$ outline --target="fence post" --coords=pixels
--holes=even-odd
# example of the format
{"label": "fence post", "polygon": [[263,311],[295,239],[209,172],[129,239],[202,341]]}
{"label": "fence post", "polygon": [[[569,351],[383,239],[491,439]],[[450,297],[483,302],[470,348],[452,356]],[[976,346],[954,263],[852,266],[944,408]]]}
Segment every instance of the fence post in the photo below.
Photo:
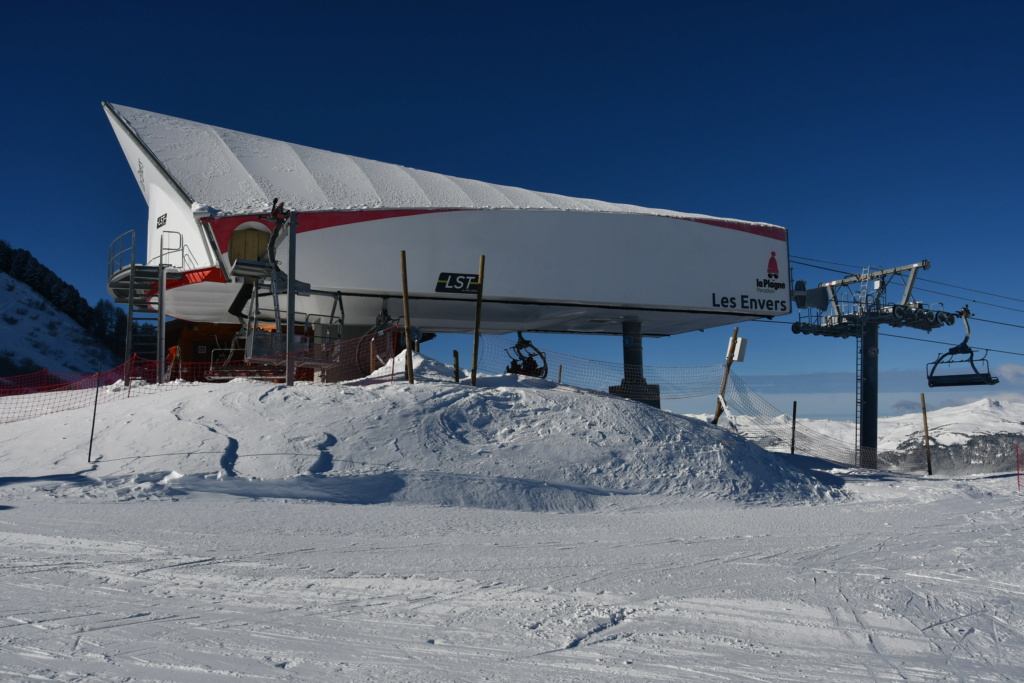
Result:
{"label": "fence post", "polygon": [[476,306],[473,354],[471,376],[471,385],[476,387],[480,330],[482,311],[482,301],[484,281],[485,255],[481,255],[479,261],[478,286]]}
{"label": "fence post", "polygon": [[797,401],[793,401],[792,429],[791,434],[791,455],[795,453],[795,449],[797,410]]}
{"label": "fence post", "polygon": [[402,288],[403,294],[403,309],[405,328],[405,333],[406,369],[407,379],[410,384],[414,383],[412,348],[412,335],[409,308],[408,286],[406,262],[406,251],[402,249],[401,254]]}

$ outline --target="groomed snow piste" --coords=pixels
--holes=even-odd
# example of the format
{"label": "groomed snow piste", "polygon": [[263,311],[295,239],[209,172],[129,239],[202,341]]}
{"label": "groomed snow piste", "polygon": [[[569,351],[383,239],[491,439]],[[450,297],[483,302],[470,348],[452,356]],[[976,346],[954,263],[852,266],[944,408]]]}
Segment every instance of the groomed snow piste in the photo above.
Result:
{"label": "groomed snow piste", "polygon": [[450,382],[450,368],[419,358],[416,382],[355,386],[232,384],[170,387],[157,393],[99,405],[92,465],[86,463],[92,410],[86,408],[4,425],[0,444],[0,680],[208,683],[215,681],[886,681],[1016,681],[1024,679],[1022,500],[1012,475],[953,478],[894,475],[844,469],[804,470],[708,424],[630,402],[511,377],[484,377],[476,388]]}

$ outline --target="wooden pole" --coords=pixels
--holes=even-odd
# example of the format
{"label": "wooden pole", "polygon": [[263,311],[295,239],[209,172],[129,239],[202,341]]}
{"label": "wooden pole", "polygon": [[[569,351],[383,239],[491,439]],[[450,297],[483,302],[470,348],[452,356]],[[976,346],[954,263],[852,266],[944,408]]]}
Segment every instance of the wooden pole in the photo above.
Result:
{"label": "wooden pole", "polygon": [[1016,454],[1017,470],[1017,474],[1018,492],[1021,488],[1021,460],[1020,443],[1015,443]]}
{"label": "wooden pole", "polygon": [[460,383],[460,374],[459,357],[458,350],[453,350],[454,368],[454,379],[455,383]]}
{"label": "wooden pole", "polygon": [[927,472],[930,477],[933,474],[932,461],[931,457],[930,444],[925,397],[925,395],[922,391],[921,397],[924,431],[924,442],[927,464]]}
{"label": "wooden pole", "polygon": [[376,360],[375,346],[376,338],[371,338],[370,343],[370,370],[371,374],[376,371]]}
{"label": "wooden pole", "polygon": [[793,406],[792,428],[791,441],[791,454],[795,454],[796,425],[797,415],[797,401],[793,401]]}
{"label": "wooden pole", "polygon": [[726,363],[723,375],[723,378],[716,406],[716,410],[711,424],[717,425],[724,408],[724,398],[737,340],[739,327],[735,327],[728,349]]}
{"label": "wooden pole", "polygon": [[408,382],[414,384],[412,350],[412,337],[409,307],[408,286],[406,260],[406,252],[402,249],[401,255],[402,290],[403,296],[403,313],[405,328],[406,371]]}
{"label": "wooden pole", "polygon": [[479,342],[482,311],[482,303],[484,280],[485,256],[481,255],[479,260],[478,285],[474,334],[474,341],[472,365],[471,378],[471,386],[476,386],[478,362]]}

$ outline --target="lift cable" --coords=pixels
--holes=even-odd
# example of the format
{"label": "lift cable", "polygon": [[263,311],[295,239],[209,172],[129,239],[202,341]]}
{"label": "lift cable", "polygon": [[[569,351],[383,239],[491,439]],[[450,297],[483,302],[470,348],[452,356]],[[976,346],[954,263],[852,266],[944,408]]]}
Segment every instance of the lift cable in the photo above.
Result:
{"label": "lift cable", "polygon": [[[793,255],[790,260],[796,259],[800,259],[839,266],[856,270],[861,270],[863,267],[853,265],[813,258]],[[815,268],[819,266],[811,266]]]}
{"label": "lift cable", "polygon": [[[931,283],[954,289],[958,289],[1017,302],[1024,303],[1023,299],[992,293],[925,278],[918,276],[918,281]],[[805,263],[802,261],[814,261],[847,267],[854,270],[859,270],[857,266],[807,257],[793,256],[790,262],[831,272],[840,272],[845,273],[849,271],[841,271],[809,263]],[[975,299],[969,299],[968,303],[984,305],[1024,314],[1024,309],[1020,309]],[[918,286],[917,290],[950,297],[962,297],[958,294],[933,290]]]}
{"label": "lift cable", "polygon": [[950,284],[924,278],[918,278],[923,281],[963,290],[985,295],[987,296],[991,296],[1021,303],[1024,303],[1024,299],[1017,298],[973,289]]}
{"label": "lift cable", "polygon": [[[879,332],[879,336],[884,336],[928,343],[939,344],[949,346],[949,342],[943,342],[935,340],[925,339]],[[971,348],[977,351],[1018,356],[1024,356],[1024,352],[1017,352],[973,346]]]}
{"label": "lift cable", "polygon": [[[879,332],[879,336],[884,336],[914,341],[950,346],[950,342],[899,335],[888,333]],[[976,350],[981,351],[985,351],[993,353],[1020,356],[1024,356],[1024,352],[1017,352],[981,347],[971,347]],[[791,325],[791,323],[785,321],[764,319],[754,319],[746,322]],[[1024,326],[1005,323],[976,318],[972,316],[972,320],[983,322],[987,322],[1015,327],[1019,327],[1024,328]]]}
{"label": "lift cable", "polygon": [[791,263],[802,265],[821,270],[829,272],[844,274],[848,274],[850,272],[847,270],[841,270],[833,268],[829,268],[808,263],[804,263],[795,259],[791,259]]}
{"label": "lift cable", "polygon": [[[971,299],[967,302],[974,304],[979,304],[1016,312],[1024,313],[1024,309],[1020,309],[975,299]],[[946,292],[942,292],[921,287],[917,287],[916,290],[928,292],[942,296],[958,297],[958,295]]]}
{"label": "lift cable", "polygon": [[[918,280],[953,288],[1009,300],[1024,303],[1024,299],[983,291],[942,282],[918,276]],[[795,262],[804,261],[812,261],[840,266],[855,270],[861,270],[865,267],[802,256],[792,255],[790,260]],[[811,267],[822,268],[816,265],[809,264],[801,264]]]}
{"label": "lift cable", "polygon": [[1017,328],[1024,329],[1024,325],[1021,325],[986,319],[978,318],[972,315],[972,319],[976,321],[990,323],[1005,326]]}

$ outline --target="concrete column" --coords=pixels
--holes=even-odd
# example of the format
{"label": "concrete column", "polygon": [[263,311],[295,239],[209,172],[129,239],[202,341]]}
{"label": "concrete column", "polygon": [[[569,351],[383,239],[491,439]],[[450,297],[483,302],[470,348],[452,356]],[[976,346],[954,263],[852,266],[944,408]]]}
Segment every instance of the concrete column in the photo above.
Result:
{"label": "concrete column", "polygon": [[640,321],[628,320],[622,323],[623,358],[624,376],[620,385],[608,388],[610,393],[644,403],[660,409],[660,389],[659,385],[648,384],[644,376],[643,363],[643,350],[642,325]]}
{"label": "concrete column", "polygon": [[642,324],[638,321],[624,321],[622,325],[623,360],[624,370],[624,383],[644,383]]}

